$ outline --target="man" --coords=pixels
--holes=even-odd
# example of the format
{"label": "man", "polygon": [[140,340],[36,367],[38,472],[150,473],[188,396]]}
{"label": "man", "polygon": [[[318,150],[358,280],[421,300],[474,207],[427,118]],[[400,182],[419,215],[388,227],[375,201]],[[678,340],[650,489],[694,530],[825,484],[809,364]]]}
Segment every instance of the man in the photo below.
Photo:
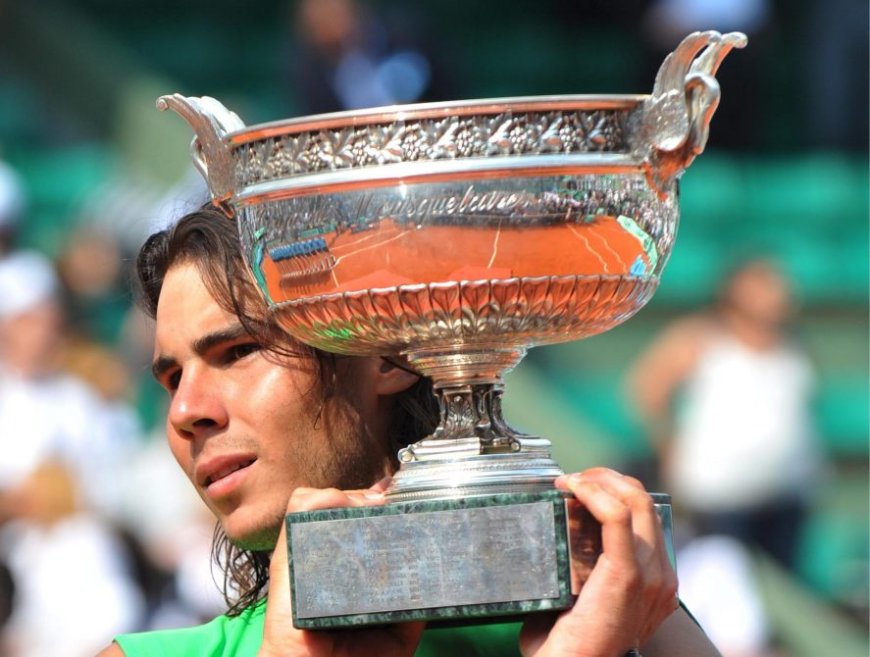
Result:
{"label": "man", "polygon": [[754,257],[741,262],[721,282],[716,304],[708,311],[677,319],[658,335],[633,365],[629,378],[630,393],[661,457],[662,477],[668,490],[675,494],[701,534],[730,536],[752,547],[760,547],[786,567],[793,568],[803,520],[823,469],[822,453],[814,435],[811,411],[816,377],[809,357],[793,338],[789,328],[796,311],[789,280],[779,266],[770,258]]}
{"label": "man", "polygon": [[[396,438],[405,443],[423,438],[433,421],[426,380],[382,358],[337,358],[296,344],[271,323],[242,263],[235,224],[214,208],[206,207],[182,219],[174,228],[151,237],[140,253],[136,266],[145,310],[157,319],[153,373],[172,398],[167,419],[167,437],[176,459],[216,518],[225,537],[228,588],[238,590],[229,614],[199,628],[121,636],[100,657],[149,655],[370,656],[386,657],[428,654],[517,655],[516,634],[504,645],[504,630],[480,627],[457,639],[466,644],[447,648],[443,630],[424,631],[424,623],[331,632],[297,630],[292,626],[283,519],[287,512],[333,507],[381,505],[387,480],[396,467]],[[662,532],[650,498],[638,482],[602,468],[560,478],[556,485],[574,494],[602,523],[604,550],[573,609],[557,616],[535,615],[524,624],[518,643],[525,656],[621,657],[639,646],[647,656],[712,657],[719,655],[683,610],[676,611],[676,580],[665,553]]]}

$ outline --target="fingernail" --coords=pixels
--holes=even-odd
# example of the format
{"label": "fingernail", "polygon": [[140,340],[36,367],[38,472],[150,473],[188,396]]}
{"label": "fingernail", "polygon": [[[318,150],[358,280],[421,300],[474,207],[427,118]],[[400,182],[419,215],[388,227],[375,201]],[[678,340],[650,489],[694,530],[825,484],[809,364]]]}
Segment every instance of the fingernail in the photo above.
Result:
{"label": "fingernail", "polygon": [[364,493],[364,497],[371,500],[383,500],[385,496],[383,493],[372,491]]}

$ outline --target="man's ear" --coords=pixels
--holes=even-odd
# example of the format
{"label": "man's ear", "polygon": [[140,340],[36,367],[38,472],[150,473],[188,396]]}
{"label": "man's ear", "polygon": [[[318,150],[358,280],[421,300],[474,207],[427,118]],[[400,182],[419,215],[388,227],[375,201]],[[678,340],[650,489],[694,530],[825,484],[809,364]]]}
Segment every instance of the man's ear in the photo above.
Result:
{"label": "man's ear", "polygon": [[397,363],[393,359],[383,358],[378,358],[376,365],[376,374],[374,378],[375,384],[375,392],[380,396],[387,396],[403,392],[412,386],[419,380],[420,376],[402,365]]}

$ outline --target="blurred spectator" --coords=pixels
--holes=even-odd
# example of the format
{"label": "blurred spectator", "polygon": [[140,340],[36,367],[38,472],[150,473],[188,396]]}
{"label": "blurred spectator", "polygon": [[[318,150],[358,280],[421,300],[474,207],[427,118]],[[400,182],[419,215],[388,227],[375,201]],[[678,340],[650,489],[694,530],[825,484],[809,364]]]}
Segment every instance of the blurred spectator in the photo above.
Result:
{"label": "blurred spectator", "polygon": [[64,287],[69,328],[80,336],[90,338],[107,345],[116,344],[124,318],[130,306],[130,297],[124,277],[123,256],[118,238],[112,233],[96,226],[84,225],[71,230],[57,259],[58,272]]}
{"label": "blurred spectator", "polygon": [[215,521],[178,467],[165,438],[165,431],[161,425],[125,471],[123,501],[126,516],[136,521],[129,526],[135,544],[143,549],[139,564],[146,570],[141,583],[148,601],[148,616],[140,629],[154,629],[183,626],[201,623],[223,612],[226,605],[211,571],[211,545]]}
{"label": "blurred spectator", "polygon": [[438,64],[431,50],[424,46],[413,15],[376,13],[357,0],[302,0],[297,4],[294,22],[297,48],[292,57],[292,85],[303,113],[307,114],[431,100],[444,98],[445,91]]}
{"label": "blurred spectator", "polygon": [[757,585],[750,553],[740,542],[725,536],[705,536],[693,540],[678,551],[677,560],[679,566],[680,598],[687,606],[724,657],[774,657],[771,632],[764,608],[762,597]]}
{"label": "blurred spectator", "polygon": [[0,494],[19,485],[41,463],[48,459],[60,459],[71,467],[83,488],[89,504],[102,511],[113,513],[121,480],[117,475],[136,443],[135,424],[115,407],[108,406],[91,387],[62,369],[64,350],[64,318],[59,296],[59,285],[53,266],[44,256],[32,251],[17,251],[0,261],[0,447],[4,456],[0,463]]}
{"label": "blurred spectator", "polygon": [[660,453],[664,484],[675,497],[675,508],[688,512],[701,535],[724,534],[765,550],[791,569],[804,518],[820,474],[821,456],[814,439],[810,409],[815,377],[809,360],[785,330],[795,311],[788,281],[774,263],[760,258],[742,263],[723,284],[717,306],[708,313],[681,319],[666,329],[638,359],[629,378],[630,393]]}
{"label": "blurred spectator", "polygon": [[82,507],[74,476],[65,466],[54,462],[45,462],[30,473],[14,492],[16,502],[14,519],[2,528],[0,543],[16,582],[15,606],[4,634],[10,657],[82,657],[96,653],[105,642],[105,636],[137,628],[142,612],[141,595],[129,572],[126,550],[102,519]]}

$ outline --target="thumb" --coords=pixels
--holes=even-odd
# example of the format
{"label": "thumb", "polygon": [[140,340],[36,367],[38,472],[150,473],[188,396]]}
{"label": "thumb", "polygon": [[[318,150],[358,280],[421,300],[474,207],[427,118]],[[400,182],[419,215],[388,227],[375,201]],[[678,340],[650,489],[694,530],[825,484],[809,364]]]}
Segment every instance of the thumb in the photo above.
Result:
{"label": "thumb", "polygon": [[272,555],[269,568],[269,587],[264,638],[268,635],[270,627],[281,627],[288,628],[292,627],[292,604],[290,592],[288,555],[286,544],[286,523],[282,521],[280,530],[275,549]]}

